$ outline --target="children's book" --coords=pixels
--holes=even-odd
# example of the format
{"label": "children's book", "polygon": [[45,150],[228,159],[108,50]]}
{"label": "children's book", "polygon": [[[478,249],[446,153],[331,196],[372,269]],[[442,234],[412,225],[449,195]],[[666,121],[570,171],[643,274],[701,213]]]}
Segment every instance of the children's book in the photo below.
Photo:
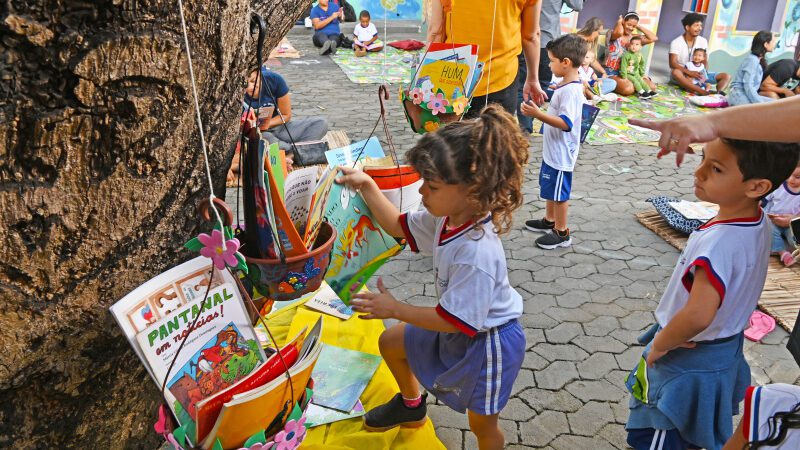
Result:
{"label": "children's book", "polygon": [[428,103],[431,95],[441,93],[448,102],[463,96],[469,97],[475,84],[478,60],[477,45],[442,43],[431,43],[412,83],[413,87],[422,89],[423,101]]}
{"label": "children's book", "polygon": [[320,176],[317,182],[310,202],[310,206],[305,228],[303,231],[303,238],[306,248],[312,249],[322,223],[323,215],[329,196],[330,190],[338,173],[337,167],[328,165]]}
{"label": "children's book", "polygon": [[[268,142],[262,138],[258,147],[258,158],[262,162],[261,167],[266,167],[267,175],[260,177],[260,183],[265,183],[265,178],[268,179],[268,189],[264,188],[261,192],[265,194],[269,193],[269,200],[266,204],[274,213],[274,217],[269,217],[259,216],[259,225],[261,225],[261,220],[273,220],[271,223],[274,227],[278,237],[278,241],[284,253],[287,257],[298,256],[308,253],[308,252],[289,215],[282,197],[278,189],[274,174],[277,169],[273,169],[267,156],[266,149]],[[266,201],[265,197],[262,201]]]}
{"label": "children's book", "polygon": [[257,129],[253,128],[247,131],[248,136],[243,147],[244,153],[242,158],[244,191],[243,197],[246,231],[243,246],[252,256],[271,259],[276,257],[278,253],[278,245],[275,239],[275,224],[273,207],[268,190],[270,184],[265,178],[263,155],[263,142]]}
{"label": "children's book", "polygon": [[329,165],[334,167],[342,165],[352,167],[353,163],[360,159],[368,157],[375,158],[380,158],[386,156],[377,137],[372,136],[369,140],[364,140],[339,148],[330,150],[325,153],[326,158]]}
{"label": "children's book", "polygon": [[718,211],[718,206],[707,202],[691,202],[682,200],[678,202],[668,202],[669,206],[686,218],[690,220],[697,220],[706,221],[711,219],[717,215]]}
{"label": "children's book", "polygon": [[317,167],[304,167],[292,171],[288,176],[285,182],[284,199],[285,205],[294,226],[300,236],[303,236],[310,210],[311,204],[314,194],[314,188],[316,184],[317,172]]}
{"label": "children's book", "polygon": [[582,107],[581,128],[580,139],[580,143],[585,142],[589,132],[600,110],[600,109],[588,103],[584,103]]}
{"label": "children's book", "polygon": [[268,151],[271,166],[275,168],[280,168],[280,170],[276,169],[274,173],[278,190],[279,193],[283,194],[286,179],[288,175],[286,162],[285,151],[281,150],[280,149],[277,143],[269,144]]}
{"label": "children's book", "polygon": [[324,280],[319,289],[310,295],[310,296],[304,304],[307,307],[333,316],[345,320],[349,319],[354,313],[351,307],[345,304]]}
{"label": "children's book", "polygon": [[347,413],[324,407],[310,403],[306,411],[306,425],[310,428],[335,422],[363,416],[365,414],[365,410],[360,400],[359,400],[351,412]]}
{"label": "children's book", "polygon": [[324,279],[344,303],[349,305],[352,294],[359,291],[373,273],[391,257],[402,249],[397,240],[384,231],[376,222],[361,195],[341,184],[334,184],[331,189],[325,215],[328,221],[337,231],[336,241],[332,250],[330,263]]}
{"label": "children's book", "polygon": [[156,379],[136,340],[136,335],[181,307],[189,303],[202,298],[209,288],[213,289],[225,283],[236,285],[235,280],[229,271],[212,270],[212,260],[200,256],[174,267],[142,284],[115,303],[109,309],[112,315],[119,325],[134,351],[143,363],[152,377]]}
{"label": "children's book", "polygon": [[197,415],[196,405],[199,401],[229,387],[249,374],[266,359],[265,355],[258,342],[247,311],[235,285],[226,283],[211,290],[206,298],[201,297],[179,308],[167,316],[147,327],[136,335],[136,340],[159,388],[166,381],[165,396],[179,423],[195,422]]}
{"label": "children's book", "polygon": [[255,433],[268,429],[267,435],[278,431],[274,425],[282,423],[291,411],[292,398],[295,402],[300,400],[305,391],[309,379],[320,355],[323,345],[317,340],[305,357],[298,360],[289,370],[290,382],[288,377],[282,375],[261,387],[242,394],[234,395],[231,401],[225,403],[214,426],[201,444],[204,449],[211,449],[217,439],[224,449],[239,448]]}
{"label": "children's book", "polygon": [[314,386],[314,396],[311,403],[347,413],[351,412],[354,408],[365,388],[372,378],[381,361],[380,356],[325,344],[316,367],[313,372]]}

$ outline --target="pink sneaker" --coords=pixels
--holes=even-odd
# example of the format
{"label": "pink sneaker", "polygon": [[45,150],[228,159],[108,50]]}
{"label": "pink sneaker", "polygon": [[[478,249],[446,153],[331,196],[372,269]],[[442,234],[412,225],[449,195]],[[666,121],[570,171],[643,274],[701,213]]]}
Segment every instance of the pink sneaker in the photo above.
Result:
{"label": "pink sneaker", "polygon": [[791,253],[785,251],[780,255],[780,259],[783,264],[787,267],[792,266],[796,261],[794,257],[793,257]]}

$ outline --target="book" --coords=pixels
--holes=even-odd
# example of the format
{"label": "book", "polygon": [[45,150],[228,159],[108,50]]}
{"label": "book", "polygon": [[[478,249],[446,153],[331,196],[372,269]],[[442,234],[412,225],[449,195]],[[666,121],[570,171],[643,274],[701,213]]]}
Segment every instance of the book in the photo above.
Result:
{"label": "book", "polygon": [[273,259],[277,257],[279,250],[276,238],[274,213],[269,190],[270,184],[266,177],[264,169],[264,144],[259,131],[255,127],[247,131],[248,137],[244,142],[244,155],[242,159],[244,192],[243,197],[245,221],[245,229],[243,247],[249,249],[250,256]]}
{"label": "book", "polygon": [[268,208],[274,212],[274,216],[266,218],[260,215],[259,224],[261,224],[261,220],[271,220],[270,224],[272,225],[277,233],[278,241],[284,254],[288,257],[299,256],[308,253],[307,249],[304,245],[302,240],[292,221],[281,194],[278,190],[277,183],[275,177],[276,169],[273,169],[265,152],[265,146],[269,143],[262,138],[258,147],[258,157],[260,161],[263,161],[262,166],[267,168],[267,175],[259,178],[263,184],[267,178],[269,188],[259,191],[269,195]]}
{"label": "book", "polygon": [[317,171],[316,167],[303,167],[292,171],[285,180],[284,199],[286,209],[293,224],[299,235],[303,236],[308,218],[317,178]]}
{"label": "book", "polygon": [[280,170],[276,169],[274,173],[278,192],[283,194],[286,179],[288,175],[286,162],[285,151],[279,149],[278,143],[269,144],[268,151],[271,167],[280,168]]}
{"label": "book", "polygon": [[347,413],[353,410],[361,395],[377,369],[382,360],[380,356],[325,344],[322,349],[318,362],[312,374],[314,381],[314,395],[311,403]]}
{"label": "book", "polygon": [[319,289],[311,294],[304,304],[308,308],[345,320],[349,319],[354,313],[351,307],[344,303],[324,280]]}
{"label": "book", "polygon": [[349,419],[363,416],[366,412],[361,401],[359,399],[351,412],[347,413],[324,407],[310,403],[306,410],[306,425],[310,428],[326,424]]}
{"label": "book", "polygon": [[338,173],[338,169],[334,166],[328,165],[320,176],[316,184],[311,200],[303,238],[306,248],[311,250],[321,227],[323,218],[323,212],[328,202],[330,190]]}
{"label": "book", "polygon": [[236,286],[226,283],[211,290],[206,298],[200,297],[176,310],[169,315],[147,327],[136,335],[136,340],[159,388],[166,382],[165,399],[181,425],[196,421],[196,406],[198,402],[232,385],[250,373],[266,359],[265,355],[258,342],[247,311]]}
{"label": "book", "polygon": [[697,220],[706,221],[711,219],[717,215],[718,211],[718,206],[709,203],[691,202],[682,200],[678,202],[668,202],[669,206],[686,218],[690,220]]}
{"label": "book", "polygon": [[469,44],[441,43],[430,43],[424,58],[411,83],[412,87],[421,89],[423,95],[422,102],[429,102],[432,95],[441,93],[449,103],[460,97],[470,97],[479,77],[478,71],[482,70],[482,65],[478,68],[478,46]]}
{"label": "book", "polygon": [[358,292],[375,271],[392,256],[398,253],[402,248],[395,239],[383,230],[376,222],[361,195],[341,184],[334,184],[331,189],[325,211],[325,216],[330,224],[337,230],[337,236],[331,254],[329,266],[324,279],[344,303],[349,305],[353,293]]}
{"label": "book", "polygon": [[262,386],[246,393],[234,395],[230,402],[225,403],[213,428],[202,442],[202,448],[211,449],[217,439],[223,448],[240,448],[254,434],[267,429],[267,435],[276,431],[275,424],[282,424],[291,411],[293,398],[296,403],[301,399],[321,352],[323,346],[321,341],[315,341],[306,356],[298,360],[289,370],[289,377],[281,376]]}
{"label": "book", "polygon": [[600,110],[600,109],[588,103],[584,103],[582,107],[581,127],[580,138],[580,143],[585,142],[589,132]]}
{"label": "book", "polygon": [[229,271],[220,271],[213,268],[211,259],[199,256],[166,271],[147,281],[113,304],[109,309],[129,343],[150,374],[155,379],[154,375],[137,342],[136,335],[182,306],[203,296],[210,285],[212,289],[226,283],[235,285],[236,281]]}
{"label": "book", "polygon": [[325,153],[326,158],[329,165],[334,167],[342,165],[351,167],[356,161],[366,157],[377,158],[381,158],[385,156],[384,152],[377,137],[374,136],[369,139],[350,144],[350,145],[330,150]]}

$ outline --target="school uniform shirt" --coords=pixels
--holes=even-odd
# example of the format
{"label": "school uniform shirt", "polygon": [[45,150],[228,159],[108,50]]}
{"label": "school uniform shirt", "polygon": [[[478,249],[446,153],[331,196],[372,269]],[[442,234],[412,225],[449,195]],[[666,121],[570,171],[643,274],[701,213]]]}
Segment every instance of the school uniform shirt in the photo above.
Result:
{"label": "school uniform shirt", "polygon": [[[745,397],[742,430],[745,438],[748,442],[769,439],[771,428],[769,419],[777,413],[791,411],[800,403],[800,387],[781,383],[762,386],[749,386]],[[758,447],[765,450],[774,449],[788,450],[800,448],[800,429],[788,429],[784,440],[776,446],[764,446]],[[776,425],[781,425],[779,420]]]}
{"label": "school uniform shirt", "polygon": [[578,69],[579,78],[581,82],[591,82],[594,75],[595,75],[594,70],[591,66],[580,66]]}
{"label": "school uniform shirt", "polygon": [[722,300],[713,322],[704,330],[691,339],[696,342],[714,340],[738,334],[744,330],[761,294],[765,281],[768,263],[771,235],[769,221],[760,209],[758,217],[707,222],[690,235],[687,245],[681,255],[655,313],[658,324],[663,328],[688,302],[696,268],[701,267]]}
{"label": "school uniform shirt", "polygon": [[354,29],[354,34],[357,39],[361,42],[367,42],[377,35],[378,33],[377,29],[373,23],[369,23],[368,27],[362,27],[360,23],[357,23]]}
{"label": "school uniform shirt", "polygon": [[[309,16],[312,20],[316,18],[322,21],[326,20],[331,16],[338,13],[340,8],[335,2],[329,2],[328,5],[327,11],[323,10],[318,4],[312,8]],[[340,34],[339,18],[333,20],[321,29],[315,30],[315,32],[321,32],[327,35]]]}
{"label": "school uniform shirt", "polygon": [[480,221],[481,231],[475,230],[471,221],[453,230],[446,230],[447,218],[433,216],[425,209],[401,215],[399,220],[411,251],[433,256],[433,263],[436,293],[439,300],[435,310],[439,315],[469,337],[473,337],[479,332],[503,325],[521,316],[523,308],[522,298],[509,283],[504,250],[500,239],[494,231],[490,216]]}
{"label": "school uniform shirt", "polygon": [[692,46],[688,43],[682,34],[670,42],[669,54],[675,54],[677,57],[677,63],[682,66],[691,60],[691,57],[695,49],[708,49],[708,41],[702,36],[697,36]]}
{"label": "school uniform shirt", "polygon": [[[255,109],[268,106],[277,106],[278,99],[285,96],[289,93],[289,89],[288,85],[282,76],[277,73],[266,68],[262,67],[261,71],[262,79],[260,96],[252,97],[247,94],[244,95],[243,106],[245,110],[249,107]],[[273,116],[278,114],[277,108],[273,112]]]}
{"label": "school uniform shirt", "polygon": [[554,90],[547,112],[548,114],[559,117],[564,120],[569,128],[564,130],[544,124],[543,129],[543,158],[545,163],[556,170],[572,172],[577,161],[579,151],[581,128],[581,115],[585,98],[583,94],[583,84],[579,81],[574,81],[569,83],[557,86]]}
{"label": "school uniform shirt", "polygon": [[763,207],[766,213],[771,214],[789,214],[793,216],[800,215],[800,192],[795,193],[790,190],[787,183],[785,181],[782,185],[766,197]]}

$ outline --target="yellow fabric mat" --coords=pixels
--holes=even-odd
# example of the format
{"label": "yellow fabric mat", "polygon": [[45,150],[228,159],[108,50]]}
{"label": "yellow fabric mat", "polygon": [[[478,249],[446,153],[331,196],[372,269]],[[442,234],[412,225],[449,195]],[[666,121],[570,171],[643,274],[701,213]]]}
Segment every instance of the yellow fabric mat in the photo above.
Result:
{"label": "yellow fabric mat", "polygon": [[[430,420],[421,428],[413,429],[397,428],[384,432],[369,432],[364,429],[361,417],[310,428],[300,449],[305,450],[388,449],[407,450],[434,450],[446,448],[436,436],[433,425]],[[315,312],[298,304],[288,306],[269,315],[266,319],[277,342],[282,345],[288,336],[293,336],[304,326],[311,328],[319,317],[323,317],[322,342],[332,345],[373,354],[379,354],[378,338],[385,328],[381,320],[361,320],[355,315],[346,321],[328,315]],[[385,362],[381,362],[374,376],[360,398],[366,410],[373,408],[389,400],[399,389]]]}
{"label": "yellow fabric mat", "polygon": [[[800,310],[800,266],[796,265],[788,268],[783,266],[775,257],[770,257],[765,285],[758,303],[758,307],[767,314],[773,317],[779,325],[789,332],[793,329]],[[685,248],[688,236],[671,228],[655,209],[636,213],[637,220],[644,226],[681,251]]]}

